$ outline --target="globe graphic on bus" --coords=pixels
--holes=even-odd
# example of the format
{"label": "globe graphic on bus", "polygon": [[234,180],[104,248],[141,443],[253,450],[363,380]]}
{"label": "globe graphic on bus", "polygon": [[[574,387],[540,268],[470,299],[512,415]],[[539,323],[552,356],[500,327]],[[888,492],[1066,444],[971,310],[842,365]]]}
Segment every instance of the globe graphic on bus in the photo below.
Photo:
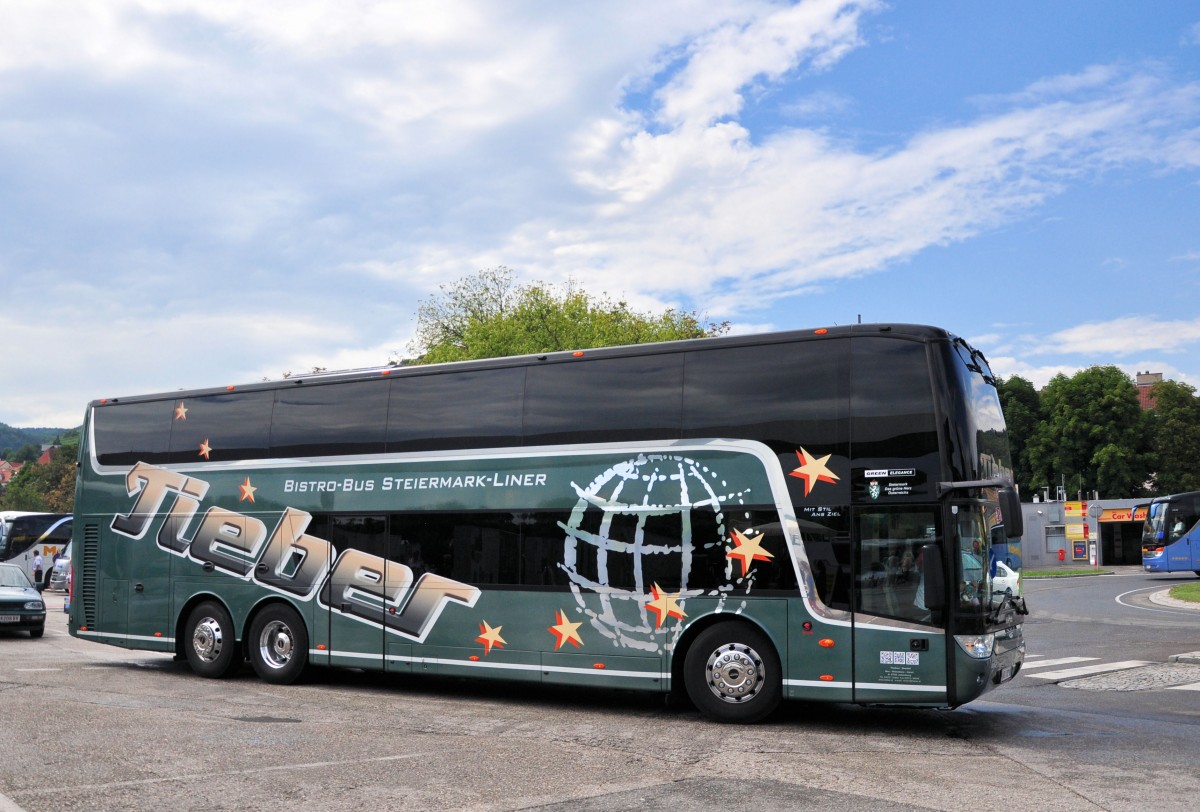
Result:
{"label": "globe graphic on bus", "polygon": [[[704,593],[694,581],[693,563],[708,550],[708,561],[716,554],[723,560],[727,546],[725,502],[741,502],[745,492],[732,492],[716,471],[689,457],[665,454],[643,454],[610,467],[585,487],[573,483],[579,498],[567,522],[559,525],[565,532],[563,563],[579,608],[590,618],[590,625],[618,646],[648,651],[660,650],[669,635],[678,633],[682,625],[677,621],[658,627],[656,615],[646,607],[654,583],[684,598]],[[725,561],[724,581],[727,585],[736,578],[732,561]],[[711,594],[726,595],[732,587],[718,586],[714,592],[709,574],[706,587]]]}

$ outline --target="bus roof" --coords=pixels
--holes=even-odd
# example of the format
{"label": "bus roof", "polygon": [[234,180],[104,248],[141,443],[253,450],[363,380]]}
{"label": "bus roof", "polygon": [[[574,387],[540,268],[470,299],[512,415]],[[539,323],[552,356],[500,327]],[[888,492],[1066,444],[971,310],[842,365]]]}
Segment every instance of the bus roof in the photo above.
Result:
{"label": "bus roof", "polygon": [[582,358],[592,359],[673,353],[722,347],[754,346],[802,340],[827,340],[862,335],[884,335],[920,341],[961,340],[944,329],[926,325],[898,323],[894,324],[856,324],[787,331],[693,339],[575,350],[561,350],[544,353],[423,365],[418,364],[386,366],[295,375],[288,378],[237,385],[205,387],[114,398],[102,398],[91,401],[90,407],[121,403],[187,398],[233,391],[245,392],[288,388],[307,383],[320,384],[385,377],[392,378],[441,374],[450,372],[527,366],[570,361]]}

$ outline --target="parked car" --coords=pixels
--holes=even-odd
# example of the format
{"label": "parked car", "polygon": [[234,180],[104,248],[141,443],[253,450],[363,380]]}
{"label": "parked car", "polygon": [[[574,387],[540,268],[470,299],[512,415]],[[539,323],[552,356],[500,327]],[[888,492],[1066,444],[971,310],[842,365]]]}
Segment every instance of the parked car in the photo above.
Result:
{"label": "parked car", "polygon": [[1002,594],[1012,597],[1019,597],[1021,593],[1021,584],[1020,573],[1014,570],[1002,561],[996,561],[995,566],[995,573],[992,580],[994,594]]}
{"label": "parked car", "polygon": [[69,591],[69,581],[71,573],[71,545],[69,542],[64,551],[54,560],[47,587],[52,590]]}
{"label": "parked car", "polygon": [[28,630],[32,638],[40,638],[44,634],[46,615],[46,607],[39,590],[32,583],[21,567],[9,564],[0,564],[0,630]]}

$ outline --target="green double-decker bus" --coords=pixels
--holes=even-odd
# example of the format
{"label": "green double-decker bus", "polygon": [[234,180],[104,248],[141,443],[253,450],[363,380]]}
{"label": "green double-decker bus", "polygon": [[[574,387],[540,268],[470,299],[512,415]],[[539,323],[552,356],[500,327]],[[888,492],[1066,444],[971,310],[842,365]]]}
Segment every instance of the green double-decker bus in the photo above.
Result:
{"label": "green double-decker bus", "polygon": [[991,590],[990,540],[994,526],[1021,535],[1006,434],[994,380],[982,354],[940,328],[896,324],[846,326],[467,362],[317,375],[248,385],[93,401],[86,412],[74,518],[75,547],[71,634],[98,642],[178,654],[201,676],[225,677],[246,660],[263,680],[289,684],[311,666],[345,666],[408,673],[683,692],[710,719],[747,722],[764,718],[784,699],[955,708],[1014,676],[1023,663],[1022,601]]}

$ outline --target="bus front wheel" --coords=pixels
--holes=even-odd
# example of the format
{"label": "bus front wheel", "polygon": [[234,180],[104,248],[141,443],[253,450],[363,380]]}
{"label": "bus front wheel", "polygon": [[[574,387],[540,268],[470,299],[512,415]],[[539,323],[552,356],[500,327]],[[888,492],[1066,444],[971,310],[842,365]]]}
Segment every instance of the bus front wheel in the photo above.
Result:
{"label": "bus front wheel", "polygon": [[276,604],[264,608],[255,618],[251,626],[248,653],[252,666],[258,676],[265,681],[274,684],[292,684],[299,679],[307,663],[308,645],[307,631],[300,615],[288,605]]}
{"label": "bus front wheel", "polygon": [[199,676],[210,678],[221,678],[230,674],[238,664],[236,636],[234,632],[232,619],[224,607],[215,602],[207,601],[196,606],[189,615],[187,627],[186,657],[192,670]]}
{"label": "bus front wheel", "polygon": [[741,622],[723,622],[702,631],[686,652],[684,667],[684,684],[689,697],[704,717],[721,722],[750,723],[763,719],[776,709],[782,698],[781,668],[779,658],[769,639],[756,628]]}

